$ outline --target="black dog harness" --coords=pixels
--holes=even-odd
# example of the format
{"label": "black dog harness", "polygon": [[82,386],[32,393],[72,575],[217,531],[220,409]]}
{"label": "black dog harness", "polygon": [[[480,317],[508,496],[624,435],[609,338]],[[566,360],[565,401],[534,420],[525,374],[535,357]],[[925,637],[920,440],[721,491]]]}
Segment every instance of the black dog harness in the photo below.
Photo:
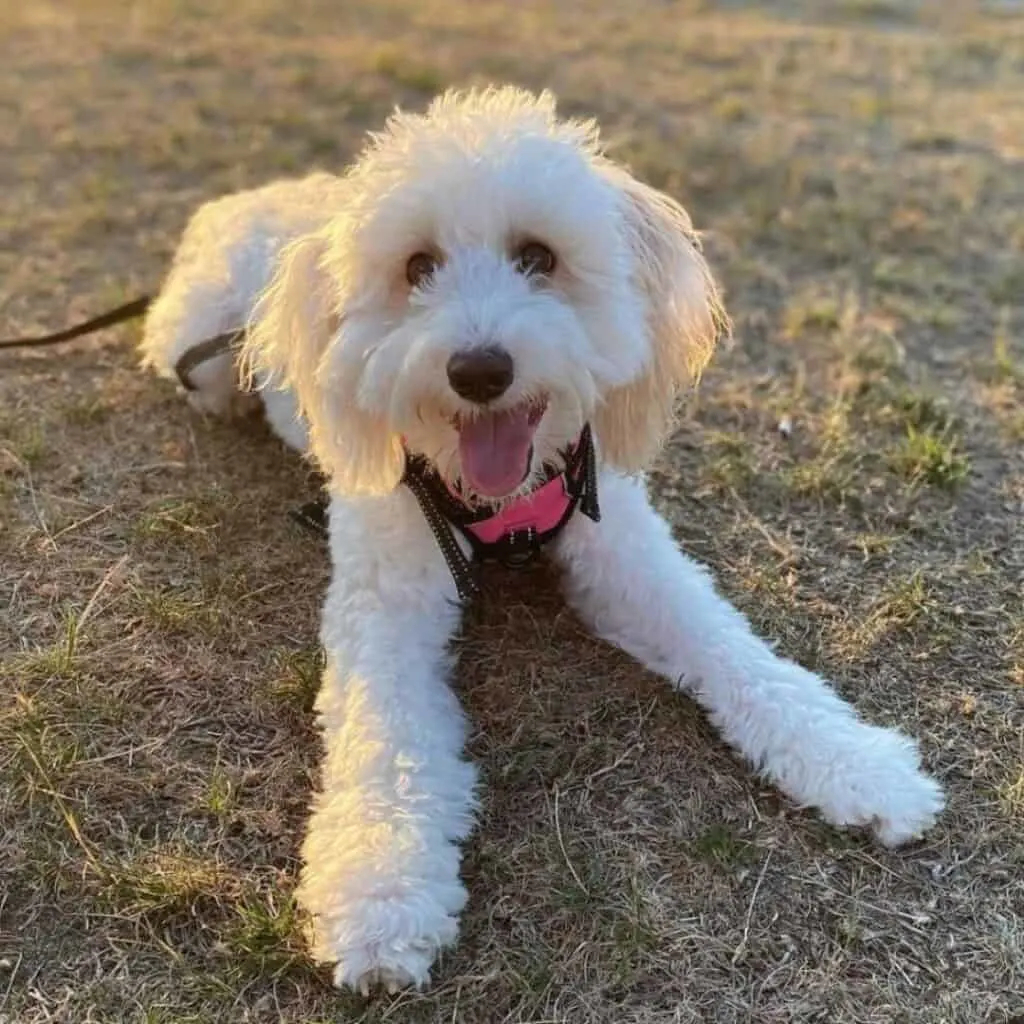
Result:
{"label": "black dog harness", "polygon": [[[432,464],[419,455],[407,455],[402,482],[416,498],[454,579],[460,600],[465,601],[480,591],[470,562],[496,561],[508,567],[519,568],[531,563],[544,547],[562,531],[577,509],[596,523],[600,518],[597,487],[596,460],[591,428],[586,424],[577,442],[563,452],[564,469],[552,464],[545,465],[545,476],[533,490],[505,505],[473,504],[457,494],[446,484]],[[467,559],[449,528],[455,528],[469,543],[472,555]]]}
{"label": "black dog harness", "polygon": [[[595,453],[591,428],[585,425],[577,442],[563,452],[564,468],[548,463],[543,477],[532,491],[503,506],[471,503],[452,490],[426,458],[407,453],[402,482],[414,495],[451,573],[460,601],[466,602],[480,592],[473,563],[496,562],[510,568],[522,568],[533,562],[547,544],[560,534],[577,510],[595,522],[600,521]],[[327,498],[319,498],[291,512],[296,521],[316,532],[327,533]],[[452,532],[456,529],[468,542],[471,554],[467,558]]]}

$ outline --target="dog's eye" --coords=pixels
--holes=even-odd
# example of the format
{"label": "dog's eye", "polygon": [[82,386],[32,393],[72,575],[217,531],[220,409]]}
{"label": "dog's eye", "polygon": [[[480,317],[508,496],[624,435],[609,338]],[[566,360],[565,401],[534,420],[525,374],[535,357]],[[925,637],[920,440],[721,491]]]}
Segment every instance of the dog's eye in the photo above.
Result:
{"label": "dog's eye", "polygon": [[426,284],[436,271],[439,262],[431,253],[419,252],[409,258],[406,268],[406,276],[409,284],[415,288]]}
{"label": "dog's eye", "polygon": [[516,255],[516,265],[518,270],[526,276],[538,275],[542,276],[549,275],[554,271],[556,264],[556,258],[553,252],[545,245],[539,242],[528,242],[519,249]]}

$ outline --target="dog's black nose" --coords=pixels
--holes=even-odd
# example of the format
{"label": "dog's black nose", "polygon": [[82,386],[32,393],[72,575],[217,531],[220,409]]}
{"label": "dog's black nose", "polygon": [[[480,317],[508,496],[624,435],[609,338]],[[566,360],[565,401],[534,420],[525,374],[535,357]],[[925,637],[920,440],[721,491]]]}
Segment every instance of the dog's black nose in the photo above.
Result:
{"label": "dog's black nose", "polygon": [[501,396],[512,384],[514,377],[514,363],[509,353],[500,347],[487,347],[457,352],[451,356],[447,364],[447,376],[453,390],[462,398],[480,404],[485,404]]}

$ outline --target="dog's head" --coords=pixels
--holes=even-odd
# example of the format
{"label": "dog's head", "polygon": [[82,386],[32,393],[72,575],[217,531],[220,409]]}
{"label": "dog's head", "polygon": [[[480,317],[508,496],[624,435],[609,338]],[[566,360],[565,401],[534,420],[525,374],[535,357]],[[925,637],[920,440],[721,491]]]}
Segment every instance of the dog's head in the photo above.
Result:
{"label": "dog's head", "polygon": [[726,319],[687,214],[676,202],[637,181],[601,154],[595,125],[557,120],[552,97],[508,88],[441,96],[424,115],[396,114],[347,173],[344,203],[324,230],[296,242],[284,252],[273,282],[256,309],[247,344],[249,363],[294,389],[310,426],[312,450],[340,493],[373,494],[394,489],[402,474],[405,449],[427,456],[448,480],[476,496],[497,500],[519,492],[591,422],[602,460],[628,472],[641,469],[653,455],[672,421],[675,396],[702,368]]}

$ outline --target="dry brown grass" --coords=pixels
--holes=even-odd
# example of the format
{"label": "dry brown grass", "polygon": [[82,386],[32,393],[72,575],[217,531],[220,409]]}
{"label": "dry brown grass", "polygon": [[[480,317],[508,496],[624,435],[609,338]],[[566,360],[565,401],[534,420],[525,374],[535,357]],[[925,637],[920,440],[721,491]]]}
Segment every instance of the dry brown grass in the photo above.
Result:
{"label": "dry brown grass", "polygon": [[310,717],[325,552],[284,515],[313,485],[300,463],[269,438],[189,419],[173,390],[135,370],[129,329],[58,352],[0,356],[0,814],[0,1019],[6,1022],[415,1021],[1002,1023],[1024,1012],[1024,419],[1024,20],[1011,7],[883,2],[520,4],[442,0],[261,0],[218,6],[189,0],[33,0],[0,12],[0,110],[6,134],[0,170],[0,334],[57,324],[158,282],[185,218],[201,199],[315,165],[337,168],[396,101],[418,105],[440,85],[501,79],[555,87],[569,111],[598,114],[621,155],[650,180],[682,197],[704,229],[738,326],[738,345],[718,357],[653,483],[687,548],[713,566],[722,587],[788,653],[829,674],[866,714],[920,735],[930,766],[947,782],[952,806],[922,846],[892,855],[794,809],[737,763],[690,704],[581,632],[543,575],[494,580],[465,637],[458,689],[475,725],[470,748],[487,781],[481,822],[464,858],[472,898],[459,947],[444,958],[431,991],[365,1003],[337,995],[305,958],[290,893],[318,748]]}

